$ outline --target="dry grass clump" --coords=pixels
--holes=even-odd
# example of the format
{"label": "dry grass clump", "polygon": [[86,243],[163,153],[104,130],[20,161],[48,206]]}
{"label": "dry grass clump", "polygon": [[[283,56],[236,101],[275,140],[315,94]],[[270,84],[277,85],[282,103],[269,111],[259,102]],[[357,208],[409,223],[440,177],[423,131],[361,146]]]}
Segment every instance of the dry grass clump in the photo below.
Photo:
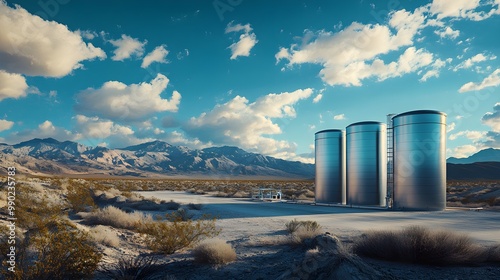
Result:
{"label": "dry grass clump", "polygon": [[398,231],[375,231],[369,232],[363,235],[354,243],[354,252],[364,256],[393,261],[437,265],[476,264],[487,261],[493,261],[495,257],[499,257],[499,249],[489,249],[474,243],[468,236],[448,231],[432,231],[426,228],[419,226],[411,226]]}
{"label": "dry grass clump", "polygon": [[139,222],[152,221],[151,216],[141,213],[137,212],[127,213],[113,206],[109,206],[89,213],[78,213],[78,215],[82,217],[85,223],[91,225],[108,225],[117,228],[134,229]]}
{"label": "dry grass clump", "polygon": [[120,280],[125,279],[167,279],[169,278],[164,278],[159,274],[163,269],[159,264],[157,259],[152,256],[139,256],[135,257],[121,257],[118,262],[110,267],[104,268],[101,269],[101,273],[108,279]]}
{"label": "dry grass clump", "polygon": [[8,279],[30,280],[57,279],[90,279],[97,268],[102,255],[87,234],[79,230],[68,221],[62,220],[52,220],[48,222],[41,224],[35,229],[28,231],[25,238],[16,242],[17,249],[16,254],[16,269],[14,273],[2,269],[2,273],[8,273]]}
{"label": "dry grass clump", "polygon": [[165,254],[172,254],[181,249],[188,247],[204,238],[217,236],[220,232],[216,227],[215,223],[216,219],[207,217],[194,221],[192,220],[184,221],[179,217],[172,218],[172,216],[167,215],[167,218],[171,221],[141,221],[138,225],[137,232],[144,234],[146,245],[153,251]]}
{"label": "dry grass clump", "polygon": [[118,247],[120,244],[120,240],[116,233],[112,231],[108,228],[104,226],[100,225],[98,225],[90,230],[89,232],[89,236],[96,242],[100,243],[104,245],[114,247]]}
{"label": "dry grass clump", "polygon": [[309,232],[316,232],[320,230],[321,226],[315,221],[309,221],[311,220],[303,221],[299,221],[295,219],[285,223],[285,227],[287,231],[291,234],[295,233],[296,232],[300,229],[302,229],[302,231]]}
{"label": "dry grass clump", "polygon": [[206,263],[219,265],[226,264],[232,262],[236,260],[236,253],[232,246],[225,241],[217,238],[209,239],[203,241],[194,248],[193,253],[194,258],[196,262],[202,263]]}
{"label": "dry grass clump", "polygon": [[67,192],[66,197],[71,206],[75,212],[81,212],[86,210],[90,208],[95,208],[96,205],[92,196],[92,190],[87,186],[83,184],[72,183],[67,186]]}
{"label": "dry grass clump", "polygon": [[192,203],[190,203],[187,205],[188,209],[195,210],[201,210],[203,208],[203,204],[197,203],[198,204]]}

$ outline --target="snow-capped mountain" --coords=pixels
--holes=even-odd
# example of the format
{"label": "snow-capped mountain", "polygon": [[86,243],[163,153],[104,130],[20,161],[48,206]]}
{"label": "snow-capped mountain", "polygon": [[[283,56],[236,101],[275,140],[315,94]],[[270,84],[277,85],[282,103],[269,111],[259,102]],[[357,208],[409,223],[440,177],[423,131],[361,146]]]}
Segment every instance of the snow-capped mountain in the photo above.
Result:
{"label": "snow-capped mountain", "polygon": [[258,154],[248,152],[236,147],[213,147],[200,150],[193,150],[183,146],[174,146],[162,141],[155,141],[119,149],[110,149],[103,147],[89,147],[70,141],[60,142],[51,138],[45,139],[34,139],[14,145],[0,145],[0,161],[3,166],[16,166],[20,172],[35,174],[89,174],[148,176],[162,175],[209,176],[258,176],[300,178],[314,178],[314,165],[288,161]]}

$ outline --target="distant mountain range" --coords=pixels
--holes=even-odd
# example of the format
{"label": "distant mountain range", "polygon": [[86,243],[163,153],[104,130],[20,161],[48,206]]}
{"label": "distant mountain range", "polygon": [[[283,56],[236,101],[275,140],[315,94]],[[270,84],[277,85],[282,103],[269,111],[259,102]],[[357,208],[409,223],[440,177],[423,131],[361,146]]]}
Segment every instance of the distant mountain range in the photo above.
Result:
{"label": "distant mountain range", "polygon": [[447,180],[500,180],[500,162],[474,162],[476,163],[463,164],[459,164],[447,163]]}
{"label": "distant mountain range", "polygon": [[447,159],[447,163],[460,164],[467,164],[479,162],[500,162],[500,149],[497,149],[489,148],[480,151],[466,158],[459,158],[451,157]]}
{"label": "distant mountain range", "polygon": [[20,173],[39,175],[48,174],[65,175],[88,175],[138,176],[147,177],[155,176],[212,177],[257,177],[304,178],[314,178],[314,165],[302,163],[297,161],[288,161],[245,151],[239,148],[226,146],[206,148],[201,150],[192,149],[182,146],[174,146],[162,141],[157,141],[145,143],[120,149],[109,149],[105,147],[89,147],[70,141],[60,142],[52,138],[42,139],[37,138],[14,145],[0,144],[0,165],[5,166],[16,166]]}

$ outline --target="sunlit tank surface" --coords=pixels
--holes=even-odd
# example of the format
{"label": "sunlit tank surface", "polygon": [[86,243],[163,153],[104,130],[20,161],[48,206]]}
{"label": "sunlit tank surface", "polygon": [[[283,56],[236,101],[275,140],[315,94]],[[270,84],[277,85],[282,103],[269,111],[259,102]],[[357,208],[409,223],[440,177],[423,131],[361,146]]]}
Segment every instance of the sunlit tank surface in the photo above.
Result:
{"label": "sunlit tank surface", "polygon": [[346,200],[345,173],[345,134],[342,130],[332,129],[330,130],[324,130],[320,131],[315,134],[315,170],[316,174],[315,179],[315,200],[319,203],[338,203],[345,204]]}
{"label": "sunlit tank surface", "polygon": [[399,210],[444,210],[446,206],[446,160],[445,156],[446,148],[446,114],[438,111],[424,110],[403,113],[393,117],[394,139],[394,209]]}
{"label": "sunlit tank surface", "polygon": [[386,206],[387,177],[387,135],[386,124],[378,122],[370,122],[351,123],[346,129],[346,169],[347,203],[352,205]]}

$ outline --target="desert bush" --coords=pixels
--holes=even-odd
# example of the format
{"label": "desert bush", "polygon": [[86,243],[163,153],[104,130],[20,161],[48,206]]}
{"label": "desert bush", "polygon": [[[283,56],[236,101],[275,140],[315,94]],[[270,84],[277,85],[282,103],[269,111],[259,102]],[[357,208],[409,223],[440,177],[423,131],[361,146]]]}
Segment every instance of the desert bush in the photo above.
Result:
{"label": "desert bush", "polygon": [[487,261],[491,262],[495,262],[500,263],[500,245],[493,245],[495,246],[491,246],[488,251],[488,257]]}
{"label": "desert bush", "polygon": [[172,221],[141,221],[138,225],[138,232],[145,234],[146,245],[153,251],[167,254],[171,254],[181,249],[188,247],[204,238],[217,236],[220,232],[216,227],[215,223],[216,219],[205,216],[196,221],[191,220],[183,221],[179,218],[174,219],[174,221],[171,216],[167,217]]}
{"label": "desert bush", "polygon": [[488,249],[474,243],[468,236],[448,231],[432,231],[426,228],[418,226],[411,226],[399,231],[374,231],[363,234],[354,244],[354,251],[358,254],[365,256],[393,261],[438,265],[474,264],[486,261],[488,258]]}
{"label": "desert bush", "polygon": [[287,231],[291,234],[292,234],[297,231],[300,226],[301,226],[301,222],[296,219],[290,221],[286,223],[285,222],[285,227]]}
{"label": "desert bush", "polygon": [[164,205],[167,210],[178,210],[180,206],[180,204],[172,200],[168,201],[170,202],[166,202],[161,205]]}
{"label": "desert bush", "polygon": [[89,232],[89,236],[95,241],[104,245],[105,245],[113,247],[118,247],[120,243],[120,240],[116,233],[115,233],[105,226],[99,225],[90,230]]}
{"label": "desert bush", "polygon": [[35,229],[32,229],[27,233],[25,238],[17,243],[16,259],[16,269],[14,273],[2,269],[2,273],[9,273],[9,279],[29,280],[70,279],[90,279],[97,268],[99,262],[102,257],[102,253],[97,250],[87,234],[79,230],[68,221],[62,220],[52,220]]}
{"label": "desert bush", "polygon": [[137,212],[127,213],[113,206],[109,206],[89,213],[78,213],[78,215],[82,217],[85,223],[91,225],[108,225],[116,228],[133,229],[135,228],[136,224],[142,221],[150,221],[152,220],[151,216],[141,213]]}
{"label": "desert bush", "polygon": [[152,280],[153,279],[164,279],[160,273],[162,271],[162,267],[159,265],[158,261],[155,257],[151,256],[139,256],[135,257],[121,257],[116,264],[109,267],[102,268],[101,273],[108,279],[114,279],[118,280],[127,279],[133,280],[146,279]]}
{"label": "desert bush", "polygon": [[90,207],[94,208],[96,205],[92,196],[92,191],[87,185],[73,183],[67,186],[67,194],[66,196],[68,201],[71,205],[73,210],[76,212],[81,212],[85,210]]}
{"label": "desert bush", "polygon": [[194,210],[201,210],[203,208],[203,204],[197,203],[198,204],[193,203],[189,203],[187,206],[189,209]]}
{"label": "desert bush", "polygon": [[177,220],[186,221],[187,221],[193,218],[194,215],[184,208],[179,208],[178,210],[174,212],[169,215],[167,215],[167,219],[171,221]]}
{"label": "desert bush", "polygon": [[303,221],[299,221],[295,219],[285,223],[285,227],[287,231],[291,234],[295,233],[296,232],[300,229],[304,232],[316,232],[320,230],[321,226],[315,221],[309,221],[311,220]]}
{"label": "desert bush", "polygon": [[203,241],[194,248],[193,253],[194,258],[196,262],[214,264],[220,265],[235,261],[236,259],[236,253],[232,246],[225,241],[217,238],[212,239],[208,239]]}

